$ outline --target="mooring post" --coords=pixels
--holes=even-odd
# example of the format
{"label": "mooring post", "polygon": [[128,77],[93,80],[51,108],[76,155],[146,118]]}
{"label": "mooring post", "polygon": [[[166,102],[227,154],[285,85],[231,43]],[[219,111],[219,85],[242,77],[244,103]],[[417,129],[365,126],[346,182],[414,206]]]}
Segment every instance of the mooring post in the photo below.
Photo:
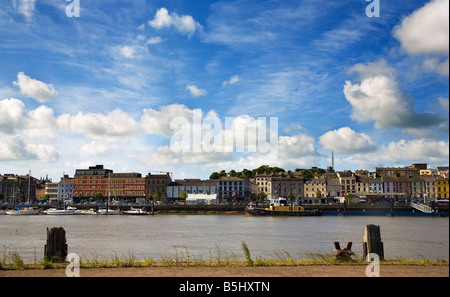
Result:
{"label": "mooring post", "polygon": [[352,242],[347,242],[343,250],[341,250],[340,243],[338,242],[334,242],[335,248],[335,249],[333,252],[333,254],[337,260],[344,261],[352,261],[351,256],[355,254],[354,253],[352,250],[351,252]]}
{"label": "mooring post", "polygon": [[367,225],[365,229],[363,245],[363,260],[367,260],[366,259],[369,254],[376,254],[378,255],[380,260],[384,260],[384,250],[383,243],[381,240],[380,226],[374,225]]}
{"label": "mooring post", "polygon": [[63,227],[57,228],[50,228],[52,229],[47,228],[47,243],[44,248],[44,256],[47,261],[51,261],[55,263],[60,263],[65,262],[67,255],[68,247],[66,241],[66,233]]}

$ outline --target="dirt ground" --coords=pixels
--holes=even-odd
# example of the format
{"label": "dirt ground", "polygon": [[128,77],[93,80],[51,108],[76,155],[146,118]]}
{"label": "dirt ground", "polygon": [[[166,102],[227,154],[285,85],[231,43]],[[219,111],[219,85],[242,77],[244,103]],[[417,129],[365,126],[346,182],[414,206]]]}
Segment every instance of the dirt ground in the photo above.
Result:
{"label": "dirt ground", "polygon": [[[366,277],[366,266],[334,266],[328,265],[326,266],[265,267],[158,267],[136,268],[110,268],[80,269],[80,276],[83,277]],[[380,277],[449,277],[449,266],[418,266],[396,265],[380,265]],[[14,271],[0,270],[0,277],[66,277],[66,269],[40,270],[20,270]]]}

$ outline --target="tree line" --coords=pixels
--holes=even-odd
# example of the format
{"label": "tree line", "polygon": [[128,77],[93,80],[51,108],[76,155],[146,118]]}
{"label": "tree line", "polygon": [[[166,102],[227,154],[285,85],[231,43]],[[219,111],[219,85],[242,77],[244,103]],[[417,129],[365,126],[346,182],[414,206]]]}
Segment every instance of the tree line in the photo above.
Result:
{"label": "tree line", "polygon": [[[268,165],[263,165],[253,170],[245,169],[241,171],[229,170],[231,171],[226,172],[226,170],[222,170],[219,172],[213,172],[210,176],[210,180],[219,179],[222,177],[254,178],[258,174],[270,174],[282,172],[286,172],[286,170],[282,168],[278,167],[272,167]],[[312,170],[305,169],[298,172],[298,175],[307,179],[313,178],[321,175],[326,172],[324,169],[318,168],[315,172],[310,171]],[[287,172],[291,172],[290,170]]]}

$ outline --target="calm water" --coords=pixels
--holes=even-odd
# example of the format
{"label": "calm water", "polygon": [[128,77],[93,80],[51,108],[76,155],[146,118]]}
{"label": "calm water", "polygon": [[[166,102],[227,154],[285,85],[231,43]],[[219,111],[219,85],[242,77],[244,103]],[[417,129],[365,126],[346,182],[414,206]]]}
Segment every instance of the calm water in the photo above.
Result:
{"label": "calm water", "polygon": [[0,256],[12,251],[17,252],[28,263],[42,260],[46,236],[46,228],[61,227],[65,229],[70,253],[77,253],[82,259],[111,261],[116,255],[122,258],[129,258],[131,254],[137,259],[151,258],[156,261],[161,261],[163,257],[193,259],[213,260],[222,259],[245,259],[241,246],[242,241],[246,242],[253,258],[258,257],[276,259],[278,254],[286,259],[287,252],[293,259],[307,259],[309,253],[331,254],[334,248],[333,241],[339,241],[342,247],[348,240],[353,242],[353,250],[358,258],[362,256],[362,243],[365,226],[369,224],[380,225],[386,258],[393,259],[400,257],[407,259],[449,259],[449,218],[408,217],[349,217],[333,216],[311,217],[247,217],[243,215],[162,215],[135,217],[131,216],[7,216],[0,216]]}

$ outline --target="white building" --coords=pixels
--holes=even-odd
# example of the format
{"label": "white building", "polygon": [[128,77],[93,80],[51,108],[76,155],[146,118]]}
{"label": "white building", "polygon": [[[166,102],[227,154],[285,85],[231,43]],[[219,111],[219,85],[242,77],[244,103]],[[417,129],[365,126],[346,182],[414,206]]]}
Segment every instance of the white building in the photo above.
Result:
{"label": "white building", "polygon": [[186,200],[186,204],[189,205],[212,205],[219,204],[219,200],[217,196],[217,194],[213,194],[207,195],[209,194],[189,194],[187,199]]}

